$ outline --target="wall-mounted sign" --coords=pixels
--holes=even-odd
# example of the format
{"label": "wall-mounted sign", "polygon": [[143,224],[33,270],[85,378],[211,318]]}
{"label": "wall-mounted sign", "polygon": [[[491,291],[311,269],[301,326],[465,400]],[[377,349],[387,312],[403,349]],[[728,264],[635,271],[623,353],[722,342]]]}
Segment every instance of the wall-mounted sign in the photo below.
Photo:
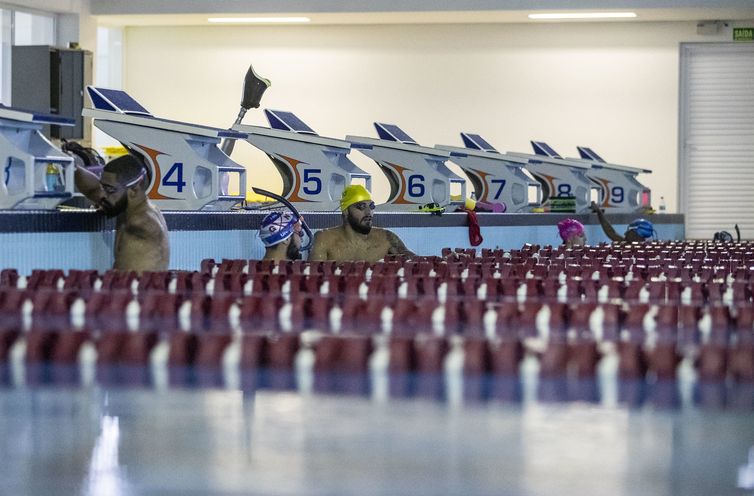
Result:
{"label": "wall-mounted sign", "polygon": [[754,27],[749,27],[747,28],[733,28],[733,41],[754,42]]}

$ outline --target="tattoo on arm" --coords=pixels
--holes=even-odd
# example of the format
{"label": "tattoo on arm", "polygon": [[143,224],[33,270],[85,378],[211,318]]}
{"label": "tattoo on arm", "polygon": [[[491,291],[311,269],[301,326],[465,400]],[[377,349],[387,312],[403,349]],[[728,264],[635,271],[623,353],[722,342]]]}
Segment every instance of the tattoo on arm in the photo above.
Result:
{"label": "tattoo on arm", "polygon": [[394,254],[412,256],[416,256],[413,252],[409,250],[398,236],[390,231],[386,232],[390,245],[389,254]]}

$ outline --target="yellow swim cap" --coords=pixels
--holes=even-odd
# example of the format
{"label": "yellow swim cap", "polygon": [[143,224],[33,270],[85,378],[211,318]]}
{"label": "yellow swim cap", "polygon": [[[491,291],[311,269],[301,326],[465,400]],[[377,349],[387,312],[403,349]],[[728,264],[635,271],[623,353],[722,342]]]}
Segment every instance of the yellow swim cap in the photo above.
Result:
{"label": "yellow swim cap", "polygon": [[356,184],[348,186],[344,189],[341,197],[340,204],[341,211],[345,211],[349,206],[362,201],[372,200],[371,194],[369,192],[364,186]]}

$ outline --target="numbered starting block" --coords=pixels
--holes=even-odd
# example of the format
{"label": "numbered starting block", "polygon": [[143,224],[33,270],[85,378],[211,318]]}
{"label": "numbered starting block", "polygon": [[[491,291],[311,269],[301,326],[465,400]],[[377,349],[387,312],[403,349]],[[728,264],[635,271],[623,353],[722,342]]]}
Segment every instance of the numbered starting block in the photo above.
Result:
{"label": "numbered starting block", "polygon": [[238,124],[232,128],[247,135],[247,141],[267,154],[273,162],[283,179],[283,188],[282,197],[302,209],[313,211],[330,211],[338,209],[341,195],[345,187],[356,181],[371,189],[371,175],[362,170],[347,157],[351,147],[350,142],[320,136],[291,112],[265,110],[265,114],[270,124],[270,128]]}
{"label": "numbered starting block", "polygon": [[74,175],[73,159],[52,145],[41,132],[43,126],[49,124],[69,126],[74,125],[74,120],[54,115],[47,115],[0,105],[0,160],[2,164],[2,182],[0,182],[0,209],[53,209],[60,203],[71,197],[74,190]]}
{"label": "numbered starting block", "polygon": [[639,173],[651,173],[651,170],[624,166],[608,163],[590,148],[578,146],[578,150],[582,161],[587,163],[592,167],[586,172],[587,177],[599,187],[599,200],[595,202],[606,211],[616,213],[630,213],[643,210],[651,207],[651,190],[639,182],[636,178]]}
{"label": "numbered starting block", "polygon": [[390,185],[390,193],[386,204],[386,210],[415,211],[421,206],[430,203],[436,203],[442,207],[451,203],[451,192],[462,204],[466,196],[465,180],[452,172],[445,164],[451,153],[439,149],[419,146],[413,139],[397,126],[389,124],[374,123],[380,139],[354,136],[345,136],[351,143],[353,148],[357,149],[375,161],[388,178]]}
{"label": "numbered starting block", "polygon": [[483,202],[503,202],[507,207],[507,212],[530,212],[532,207],[538,207],[541,203],[541,185],[523,167],[528,163],[528,159],[504,154],[499,152],[478,134],[461,133],[465,148],[441,145],[436,145],[437,148],[450,153],[450,160],[458,165],[469,178],[474,189],[476,199]]}
{"label": "numbered starting block", "polygon": [[547,210],[554,210],[556,205],[565,200],[572,200],[575,204],[574,213],[589,213],[592,195],[596,197],[599,193],[599,187],[586,175],[591,168],[590,163],[576,159],[565,159],[555,152],[550,146],[543,142],[531,141],[535,154],[527,154],[515,152],[508,152],[509,156],[527,159],[526,168],[541,185],[542,189],[542,206]]}
{"label": "numbered starting block", "polygon": [[232,160],[217,147],[222,139],[246,139],[246,133],[157,118],[150,113],[124,91],[91,87],[87,90],[94,108],[83,110],[82,115],[92,117],[95,126],[122,143],[124,147],[143,156],[151,168],[151,177],[147,195],[158,208],[168,210],[226,210],[245,199],[246,189],[246,169]]}

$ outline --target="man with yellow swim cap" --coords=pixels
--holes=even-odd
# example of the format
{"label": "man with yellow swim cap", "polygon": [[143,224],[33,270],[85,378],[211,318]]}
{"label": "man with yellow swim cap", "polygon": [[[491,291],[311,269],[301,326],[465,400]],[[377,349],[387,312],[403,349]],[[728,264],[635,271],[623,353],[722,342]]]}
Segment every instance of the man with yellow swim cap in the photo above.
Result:
{"label": "man with yellow swim cap", "polygon": [[341,196],[340,205],[342,216],[342,225],[317,232],[314,237],[312,249],[309,260],[362,261],[374,262],[383,259],[387,254],[414,255],[404,244],[397,235],[390,231],[382,228],[373,227],[373,213],[375,205],[368,190],[363,185],[352,185],[345,188]]}

